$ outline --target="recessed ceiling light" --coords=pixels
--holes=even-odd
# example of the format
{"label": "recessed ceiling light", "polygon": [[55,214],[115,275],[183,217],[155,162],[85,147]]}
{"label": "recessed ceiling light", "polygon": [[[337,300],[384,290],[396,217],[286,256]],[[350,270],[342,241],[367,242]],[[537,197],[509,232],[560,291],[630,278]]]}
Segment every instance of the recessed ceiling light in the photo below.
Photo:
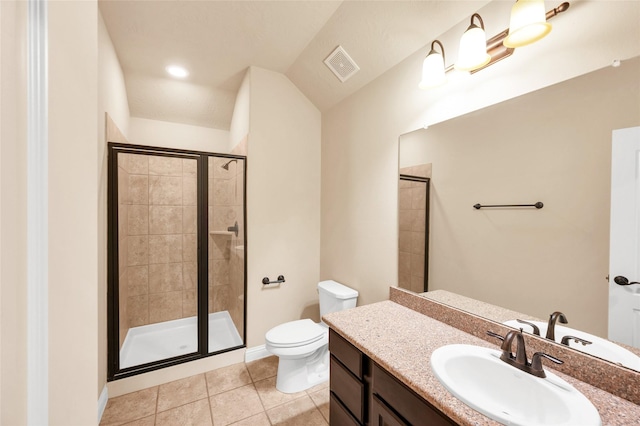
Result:
{"label": "recessed ceiling light", "polygon": [[166,71],[172,76],[178,78],[184,78],[188,76],[189,72],[184,68],[179,66],[173,65],[166,67]]}

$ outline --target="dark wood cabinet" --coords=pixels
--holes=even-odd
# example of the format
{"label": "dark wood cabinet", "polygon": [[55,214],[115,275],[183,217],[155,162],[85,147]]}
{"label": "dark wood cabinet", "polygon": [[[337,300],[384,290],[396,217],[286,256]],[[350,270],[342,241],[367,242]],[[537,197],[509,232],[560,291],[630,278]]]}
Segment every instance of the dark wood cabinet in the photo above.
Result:
{"label": "dark wood cabinet", "polygon": [[333,330],[329,332],[329,348],[331,353],[330,366],[330,426],[370,425],[375,426],[403,426],[407,425],[424,426],[447,426],[457,424],[373,361]]}

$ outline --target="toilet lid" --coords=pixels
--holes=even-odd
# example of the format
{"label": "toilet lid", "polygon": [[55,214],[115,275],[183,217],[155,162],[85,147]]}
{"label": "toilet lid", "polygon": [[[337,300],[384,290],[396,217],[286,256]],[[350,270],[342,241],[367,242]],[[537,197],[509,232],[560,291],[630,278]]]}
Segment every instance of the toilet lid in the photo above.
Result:
{"label": "toilet lid", "polygon": [[309,319],[303,319],[282,324],[273,328],[266,333],[265,338],[272,346],[283,347],[300,346],[312,343],[322,338],[327,329]]}

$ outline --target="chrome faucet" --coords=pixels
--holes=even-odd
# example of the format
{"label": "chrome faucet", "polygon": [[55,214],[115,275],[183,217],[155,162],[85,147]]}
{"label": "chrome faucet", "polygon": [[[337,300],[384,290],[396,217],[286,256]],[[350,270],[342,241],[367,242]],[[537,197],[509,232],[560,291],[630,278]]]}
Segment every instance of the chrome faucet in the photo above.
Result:
{"label": "chrome faucet", "polygon": [[567,324],[568,322],[565,316],[562,312],[556,311],[550,315],[545,338],[550,340],[555,341],[555,325],[558,320],[563,324]]}
{"label": "chrome faucet", "polygon": [[[543,367],[541,359],[546,358],[557,364],[564,364],[561,360],[542,352],[536,352],[532,357],[531,362],[528,361],[524,338],[522,334],[522,328],[518,331],[514,330],[509,331],[504,337],[490,331],[486,331],[488,335],[495,337],[503,341],[501,348],[502,352],[500,359],[510,365],[525,372],[541,378],[546,377]],[[516,351],[514,356],[512,349],[514,338],[516,341]]]}

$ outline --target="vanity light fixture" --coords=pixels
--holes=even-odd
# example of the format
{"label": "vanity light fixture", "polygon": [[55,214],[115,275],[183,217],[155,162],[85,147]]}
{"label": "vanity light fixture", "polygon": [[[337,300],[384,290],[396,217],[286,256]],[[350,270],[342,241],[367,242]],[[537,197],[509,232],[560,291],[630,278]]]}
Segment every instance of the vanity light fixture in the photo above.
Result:
{"label": "vanity light fixture", "polygon": [[[462,36],[460,40],[458,59],[454,66],[455,69],[462,71],[471,71],[482,67],[488,64],[492,57],[487,52],[487,44],[483,20],[479,14],[475,13],[472,15],[470,25]],[[474,17],[479,21],[480,26],[474,25]]]}
{"label": "vanity light fixture", "polygon": [[[427,55],[423,62],[422,75],[422,79],[419,86],[422,90],[439,86],[445,83],[446,81],[444,62],[445,58],[444,48],[442,44],[439,40],[434,40],[431,44],[431,50]],[[436,52],[435,47],[437,44],[440,48],[441,52]]]}
{"label": "vanity light fixture", "polygon": [[170,65],[165,68],[166,72],[173,77],[178,78],[186,78],[189,74],[189,72],[184,68],[180,66],[174,65]]}
{"label": "vanity light fixture", "polygon": [[[544,8],[544,0],[517,0],[513,7],[510,27],[495,35],[485,42],[485,48],[478,48],[480,37],[484,38],[484,24],[479,14],[475,13],[471,18],[471,24],[460,40],[460,50],[458,62],[445,68],[444,57],[444,48],[439,40],[432,41],[431,49],[423,63],[422,78],[419,85],[420,89],[428,89],[442,85],[447,79],[444,74],[454,69],[461,71],[468,71],[472,74],[481,70],[513,54],[515,47],[520,47],[538,40],[549,33],[551,26],[546,21],[567,10],[570,5],[567,1],[545,13],[542,19],[526,21],[520,13],[531,13]],[[467,48],[472,44],[476,47],[469,54]],[[439,45],[442,53],[437,52],[434,48],[435,44]],[[474,24],[474,17],[480,22],[480,27]],[[513,11],[518,12],[515,19]],[[544,28],[549,28],[545,33]]]}
{"label": "vanity light fixture", "polygon": [[545,37],[551,30],[551,25],[546,20],[544,0],[517,0],[512,8],[510,18],[509,33],[504,41],[504,46],[515,48],[525,46],[533,43]]}

